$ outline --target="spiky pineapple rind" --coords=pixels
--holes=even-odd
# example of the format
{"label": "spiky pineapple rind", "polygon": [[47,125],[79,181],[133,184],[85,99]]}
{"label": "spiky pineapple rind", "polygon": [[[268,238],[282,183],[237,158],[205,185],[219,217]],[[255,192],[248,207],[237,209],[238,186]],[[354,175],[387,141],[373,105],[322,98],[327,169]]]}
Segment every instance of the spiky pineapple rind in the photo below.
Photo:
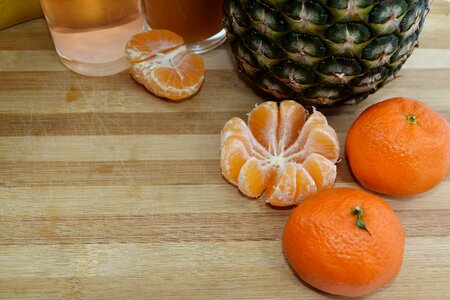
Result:
{"label": "spiky pineapple rind", "polygon": [[429,9],[429,4],[426,0],[271,0],[224,0],[224,23],[232,42],[232,47],[240,70],[245,74],[262,90],[280,99],[291,98],[308,105],[334,105],[354,103],[361,101],[391,80],[418,45],[418,37]]}

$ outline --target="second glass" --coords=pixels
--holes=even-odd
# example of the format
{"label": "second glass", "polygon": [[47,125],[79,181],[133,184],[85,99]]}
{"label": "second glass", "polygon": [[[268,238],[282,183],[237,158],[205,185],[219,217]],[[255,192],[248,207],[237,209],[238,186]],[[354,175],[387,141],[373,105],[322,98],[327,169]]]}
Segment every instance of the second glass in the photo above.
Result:
{"label": "second glass", "polygon": [[153,29],[166,29],[174,32],[182,36],[189,49],[197,53],[202,53],[217,47],[225,41],[226,35],[222,22],[222,0],[144,0],[144,10],[148,24]]}

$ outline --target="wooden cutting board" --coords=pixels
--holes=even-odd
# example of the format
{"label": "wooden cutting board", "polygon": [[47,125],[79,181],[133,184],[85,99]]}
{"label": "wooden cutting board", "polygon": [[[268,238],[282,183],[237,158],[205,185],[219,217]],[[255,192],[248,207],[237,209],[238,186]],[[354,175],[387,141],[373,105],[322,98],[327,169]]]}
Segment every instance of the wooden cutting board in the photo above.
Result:
{"label": "wooden cutting board", "polygon": [[[219,132],[224,123],[233,116],[243,117],[254,105],[263,100],[238,76],[227,44],[204,55],[207,71],[205,86],[196,97],[183,103],[169,103],[153,97],[131,80],[127,72],[104,78],[83,77],[67,70],[57,59],[45,22],[41,18],[0,32],[0,299],[314,299],[335,298],[309,288],[296,277],[282,255],[280,239],[283,227],[292,210],[274,210],[262,202],[245,198],[221,177],[219,167]],[[400,217],[407,235],[405,257],[401,272],[394,282],[365,299],[450,299],[450,176],[437,187],[421,196],[398,200],[384,197]],[[441,0],[434,3],[421,37],[421,44],[395,81],[359,105],[323,111],[337,130],[342,146],[349,127],[359,113],[371,104],[395,96],[419,98],[450,120],[450,3]],[[344,160],[338,165],[337,186],[357,187]]]}

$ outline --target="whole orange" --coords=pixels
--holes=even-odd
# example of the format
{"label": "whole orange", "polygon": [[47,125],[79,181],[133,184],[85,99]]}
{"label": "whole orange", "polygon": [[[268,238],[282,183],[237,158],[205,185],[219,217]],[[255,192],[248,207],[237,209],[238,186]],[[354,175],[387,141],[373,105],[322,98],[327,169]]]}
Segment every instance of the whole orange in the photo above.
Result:
{"label": "whole orange", "polygon": [[428,106],[417,100],[402,98],[394,98],[373,105],[364,111],[355,121],[348,132],[346,143],[346,154],[352,171],[357,180],[364,186],[376,192],[396,196],[412,195],[424,192],[436,186],[447,174],[450,169],[450,126],[447,120],[432,110]]}
{"label": "whole orange", "polygon": [[328,293],[339,295],[356,297],[367,294],[390,282],[400,270],[404,251],[404,234],[401,223],[391,208],[382,200],[376,196],[364,191],[350,188],[335,188],[322,191],[302,201],[290,216],[284,230],[283,239],[283,247],[285,255],[292,266],[301,278],[312,286]]}

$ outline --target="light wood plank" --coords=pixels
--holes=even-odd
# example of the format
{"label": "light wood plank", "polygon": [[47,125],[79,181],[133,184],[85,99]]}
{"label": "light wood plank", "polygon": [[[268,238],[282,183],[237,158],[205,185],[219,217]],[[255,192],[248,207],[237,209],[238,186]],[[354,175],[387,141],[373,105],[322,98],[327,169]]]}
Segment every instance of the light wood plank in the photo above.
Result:
{"label": "light wood plank", "polygon": [[106,161],[112,161],[167,160],[184,160],[219,159],[220,135],[206,135],[159,135],[151,136],[145,135],[137,136],[133,135],[117,136],[88,136],[84,137],[70,136],[54,137],[50,136],[0,137],[0,159],[4,161]]}
{"label": "light wood plank", "polygon": [[[185,213],[159,214],[155,213],[121,216],[60,216],[58,212],[50,209],[46,216],[2,217],[2,227],[0,227],[0,245],[68,244],[129,243],[145,243],[160,244],[188,242],[239,241],[272,241],[281,239],[284,226],[290,214],[290,210],[267,210],[266,212],[214,213],[201,214],[197,213]],[[428,210],[426,211],[397,211],[396,213],[402,223],[406,236],[411,237],[447,237],[450,229],[450,222],[445,221],[450,210]],[[436,220],[444,220],[436,226]]]}
{"label": "light wood plank", "polygon": [[100,113],[89,113],[81,114],[77,113],[67,114],[35,114],[31,110],[28,114],[14,115],[9,114],[5,115],[0,115],[0,136],[57,136],[66,135],[75,136],[98,135],[174,135],[219,134],[226,121],[235,116],[245,118],[245,112],[198,112],[158,113],[135,113],[131,114],[123,113],[106,114]]}
{"label": "light wood plank", "polygon": [[67,71],[67,69],[59,60],[54,50],[0,50],[0,69],[2,72],[13,71],[20,71],[24,72],[29,71]]}
{"label": "light wood plank", "polygon": [[[123,160],[113,161],[80,161],[76,162],[70,161],[5,161],[0,171],[0,187],[46,187],[51,188],[55,186],[103,186],[126,185],[161,185],[188,184],[192,185],[203,184],[220,184],[225,182],[220,172],[220,164],[218,159],[208,160],[159,160],[127,161]],[[341,156],[342,160],[337,165],[338,171],[336,179],[336,183],[350,183],[354,181],[345,158]],[[450,179],[449,175],[443,181],[446,185]]]}
{"label": "light wood plank", "polygon": [[[6,90],[0,93],[0,115],[10,114],[15,115],[34,113],[32,114],[64,114],[77,113],[81,114],[88,113],[112,114],[117,113],[173,113],[182,111],[186,113],[197,112],[229,112],[246,113],[256,104],[261,102],[263,98],[255,94],[251,89],[245,88],[240,93],[239,99],[229,90],[223,90],[219,95],[212,97],[207,94],[201,94],[190,100],[176,105],[153,97],[143,90],[136,90],[124,92],[107,90],[95,91],[80,91],[73,87],[65,91],[49,91],[45,93],[36,93],[31,100],[27,96],[29,92],[17,90]],[[361,104],[350,108],[343,109],[342,113],[358,112],[360,107],[367,103],[371,104],[400,95],[411,98],[421,99],[436,111],[447,110],[448,106],[442,99],[446,99],[449,92],[445,89],[436,89],[432,91],[421,89],[412,89],[406,84],[395,86],[391,84],[372,95]]]}
{"label": "light wood plank", "polygon": [[[79,217],[60,217],[57,212],[51,213],[42,218],[36,217],[26,217],[22,218],[2,217],[2,225],[0,229],[0,245],[23,245],[40,244],[44,245],[53,244],[143,243],[164,244],[185,242],[190,243],[221,241],[238,241],[279,240],[285,223],[289,215],[289,210],[254,213],[245,212],[237,213],[216,213],[200,214],[196,213],[135,215],[121,216]],[[432,236],[444,236],[446,227],[436,228]],[[424,235],[423,231],[414,231],[413,235]],[[426,220],[420,220],[421,225],[428,225]],[[271,221],[267,222],[269,216]]]}
{"label": "light wood plank", "polygon": [[[127,161],[123,160],[113,161],[29,161],[16,160],[3,162],[3,166],[0,170],[0,187],[46,187],[51,188],[55,186],[97,186],[102,185],[106,186],[121,185],[145,185],[202,184],[216,184],[224,182],[220,169],[220,163],[218,159],[208,160],[159,160]],[[337,183],[348,183],[354,181],[344,156],[342,161],[338,163]]]}
{"label": "light wood plank", "polygon": [[[282,256],[277,254],[276,248],[280,246],[280,242],[207,242],[195,244],[189,243],[154,244],[136,243],[123,244],[117,243],[113,244],[41,245],[33,245],[28,248],[13,245],[9,246],[0,246],[0,264],[2,268],[0,272],[0,279],[10,278],[10,273],[21,273],[23,278],[32,277],[73,277],[80,276],[84,277],[97,276],[132,276],[138,274],[149,276],[158,272],[168,272],[176,270],[194,270],[202,266],[212,270],[217,269],[233,269],[286,268],[286,263]],[[240,253],[239,248],[247,250],[245,254]],[[89,266],[87,270],[82,270],[84,266]]]}
{"label": "light wood plank", "polygon": [[427,17],[421,34],[419,38],[420,43],[420,47],[430,48],[445,49],[450,48],[450,28],[448,25],[448,16],[450,13],[450,3],[446,0],[434,0],[431,7],[431,11]]}
{"label": "light wood plank", "polygon": [[414,51],[412,56],[407,61],[402,68],[406,70],[411,69],[446,69],[450,68],[450,49],[435,49],[419,48]]}
{"label": "light wood plank", "polygon": [[[227,183],[223,179],[222,184],[185,185],[135,186],[99,186],[61,187],[55,186],[49,187],[34,187],[0,188],[0,202],[2,206],[0,217],[27,217],[31,216],[44,217],[52,213],[62,217],[70,217],[81,216],[85,217],[104,216],[118,216],[184,213],[234,213],[247,212],[251,213],[260,212],[276,212],[265,205],[263,201],[250,199],[239,193],[236,187]],[[441,184],[430,191],[407,199],[391,197],[380,195],[395,211],[421,211],[429,216],[429,210],[450,210],[450,201],[440,201],[448,196],[448,189],[446,184]],[[355,182],[339,182],[334,186],[360,188]]]}
{"label": "light wood plank", "polygon": [[[68,71],[66,67],[60,62],[54,49],[48,49],[44,50],[0,50],[0,70],[3,72],[15,72],[22,71],[20,72],[35,71]],[[219,49],[202,55],[205,62],[205,66],[207,70],[216,70],[233,69],[235,68],[234,59],[228,49],[224,48]]]}
{"label": "light wood plank", "polygon": [[[31,296],[35,299],[59,299],[64,297],[121,299],[137,292],[142,297],[151,297],[158,295],[166,299],[298,299],[299,294],[304,299],[329,299],[330,297],[308,287],[295,277],[282,256],[273,254],[279,251],[280,245],[279,241],[249,242],[238,242],[186,244],[171,244],[163,246],[142,244],[74,245],[35,245],[27,249],[16,246],[0,246],[1,257],[12,259],[20,263],[13,265],[6,264],[6,268],[1,270],[0,293],[4,297]],[[441,283],[432,279],[437,276],[444,278],[449,276],[450,256],[444,250],[450,246],[450,238],[441,239],[416,237],[407,239],[405,257],[401,272],[392,283],[364,299],[442,299],[435,295],[430,294],[430,289],[446,290]],[[412,298],[410,286],[406,283],[415,281],[420,282],[427,288],[416,287]],[[24,276],[11,278],[8,272],[14,271]],[[440,264],[441,268],[434,269],[436,263]],[[443,257],[441,260],[431,257]]]}
{"label": "light wood plank", "polygon": [[[2,90],[10,90],[33,91],[33,94],[45,93],[49,90],[56,91],[69,91],[73,89],[80,91],[99,91],[103,90],[124,91],[128,90],[132,92],[136,90],[141,90],[145,91],[145,88],[134,81],[126,71],[110,76],[93,78],[77,74],[67,70],[62,71],[44,71],[22,72],[0,72],[0,79],[2,83]],[[243,88],[247,87],[247,84],[234,68],[229,70],[206,70],[205,81],[203,86],[198,95],[205,92],[207,89],[211,96],[217,97],[222,90]]]}
{"label": "light wood plank", "polygon": [[[36,72],[57,71],[67,71],[67,69],[58,59],[55,52],[51,50],[0,50],[0,70],[3,72],[23,72],[32,71]],[[419,48],[414,50],[414,53],[403,67],[405,69],[433,69],[448,68],[450,64],[450,49],[439,49]],[[222,48],[215,51],[204,54],[205,66],[207,70],[236,70],[235,61],[228,50]]]}
{"label": "light wood plank", "polygon": [[[10,114],[0,115],[0,136],[12,138],[9,144],[14,143],[19,136],[26,142],[33,140],[25,137],[49,137],[49,140],[55,140],[57,136],[74,136],[80,138],[84,136],[109,136],[109,139],[114,139],[113,136],[120,136],[129,135],[138,136],[169,135],[173,136],[180,135],[219,135],[225,123],[234,116],[246,120],[246,111],[239,112],[197,113],[154,113],[142,114],[138,113],[128,114],[115,113],[111,114],[98,113],[68,114],[27,114],[14,115]],[[368,101],[352,108],[344,107],[329,109],[320,109],[327,117],[331,126],[335,128],[341,138],[342,146],[347,132],[354,121],[363,110],[376,102],[367,100]],[[444,105],[427,102],[431,107],[446,118],[450,115],[450,109]],[[379,101],[388,98],[380,98]]]}
{"label": "light wood plank", "polygon": [[35,94],[31,100],[27,96],[29,92],[18,90],[7,90],[0,92],[0,114],[26,114],[32,111],[37,114],[64,113],[150,113],[199,112],[227,112],[246,111],[261,100],[251,89],[243,88],[237,102],[236,95],[230,90],[221,89],[220,94],[212,95],[201,93],[191,100],[176,104],[153,97],[149,93],[142,89],[137,89],[130,91],[121,91],[101,90],[95,91],[83,90],[81,91],[74,86],[70,86],[68,90],[60,91],[50,91]]}
{"label": "light wood plank", "polygon": [[[125,72],[106,77],[102,77],[95,80],[70,72],[38,72],[0,72],[0,79],[2,82],[2,90],[9,91],[28,91],[34,94],[45,94],[47,90],[56,91],[63,91],[67,92],[75,90],[80,92],[87,91],[105,90],[112,91],[123,91],[129,89],[131,94],[144,89],[128,77],[130,76]],[[410,87],[412,83],[425,90],[444,90],[448,87],[447,80],[450,70],[445,69],[409,69],[401,70],[397,79],[389,83],[386,87],[395,87],[402,84]],[[222,96],[222,91],[229,94],[238,89],[247,90],[251,89],[247,81],[235,70],[208,70],[210,76],[206,78],[203,88],[199,92],[198,96],[205,97],[206,95],[220,101]],[[443,80],[433,80],[433,78],[439,78]],[[235,93],[235,97],[240,97],[240,91],[238,96]],[[149,99],[158,99],[149,96]]]}
{"label": "light wood plank", "polygon": [[56,213],[60,216],[66,217],[85,216],[119,216],[181,213],[239,213],[244,211],[251,212],[269,212],[263,202],[250,199],[239,193],[236,187],[223,181],[222,184],[194,185],[128,186],[56,187],[0,188],[0,202],[2,206],[0,217],[16,217],[39,216],[44,217],[50,213]]}
{"label": "light wood plank", "polygon": [[0,171],[0,186],[9,187],[44,186],[48,187],[59,186],[97,186],[102,185],[106,186],[123,185],[166,185],[189,184],[214,184],[223,183],[218,160],[189,160],[181,161],[154,160],[150,161],[122,161],[100,162],[60,162],[56,161],[44,162],[25,162],[19,161],[3,162]]}

